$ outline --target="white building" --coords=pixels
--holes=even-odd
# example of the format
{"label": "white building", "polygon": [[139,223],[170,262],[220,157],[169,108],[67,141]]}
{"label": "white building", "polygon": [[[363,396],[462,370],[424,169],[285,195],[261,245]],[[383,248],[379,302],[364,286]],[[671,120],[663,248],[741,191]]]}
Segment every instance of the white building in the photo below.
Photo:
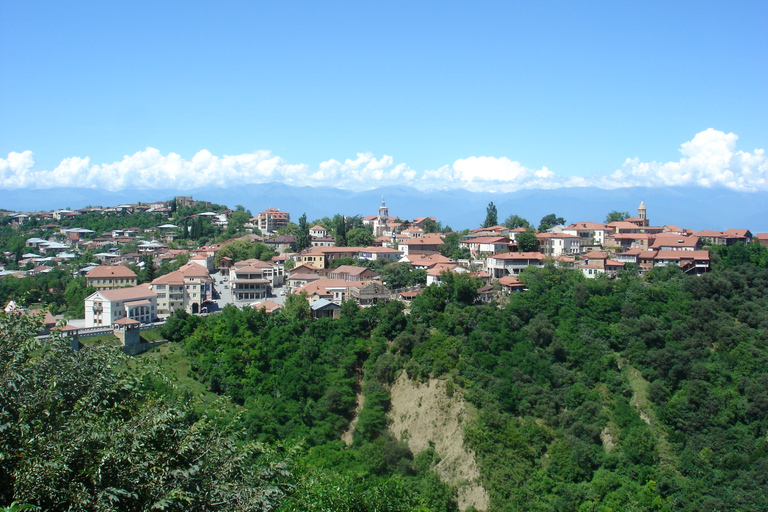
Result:
{"label": "white building", "polygon": [[132,287],[98,291],[85,298],[85,327],[110,326],[117,320],[128,318],[144,323],[152,322],[157,316],[157,294],[150,289],[148,284]]}

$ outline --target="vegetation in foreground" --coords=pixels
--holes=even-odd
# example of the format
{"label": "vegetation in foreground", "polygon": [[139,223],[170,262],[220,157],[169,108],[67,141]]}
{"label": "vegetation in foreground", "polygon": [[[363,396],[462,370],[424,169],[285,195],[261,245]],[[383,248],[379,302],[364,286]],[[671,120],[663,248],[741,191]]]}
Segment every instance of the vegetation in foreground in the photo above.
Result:
{"label": "vegetation in foreground", "polygon": [[[465,442],[475,451],[493,511],[522,510],[593,511],[624,510],[755,510],[768,509],[768,274],[764,249],[735,247],[713,250],[713,272],[701,277],[687,276],[674,267],[655,269],[641,279],[627,273],[617,279],[586,280],[577,272],[553,268],[527,270],[521,277],[529,291],[512,295],[503,303],[472,305],[476,283],[466,276],[448,277],[443,287],[430,287],[406,310],[397,302],[364,309],[344,303],[341,320],[310,321],[306,302],[291,297],[284,312],[274,315],[231,308],[206,318],[177,315],[165,327],[184,349],[192,376],[214,392],[231,397],[233,410],[212,405],[196,411],[185,393],[167,388],[160,377],[129,372],[121,362],[103,361],[105,350],[75,354],[29,344],[3,317],[2,458],[3,502],[37,503],[51,510],[62,506],[42,499],[80,488],[83,496],[122,510],[124,501],[140,509],[165,498],[169,508],[196,508],[183,502],[198,495],[174,495],[169,482],[195,482],[199,473],[218,475],[213,467],[249,446],[260,450],[238,459],[241,470],[224,476],[228,486],[245,482],[272,493],[279,510],[457,510],[454,490],[440,481],[432,470],[441,455],[433,450],[412,454],[405,443],[386,432],[390,383],[404,369],[412,379],[443,378],[477,408],[477,417],[465,429]],[[178,448],[191,432],[203,432],[192,449],[213,438],[223,449],[198,471],[180,470],[165,441]],[[132,448],[165,470],[135,481]],[[350,424],[360,393],[365,397],[350,447],[339,440]],[[124,494],[112,491],[125,481],[143,483]],[[277,444],[300,445],[299,453],[280,451]],[[213,476],[203,481],[221,491]],[[155,432],[175,432],[157,439]]]}

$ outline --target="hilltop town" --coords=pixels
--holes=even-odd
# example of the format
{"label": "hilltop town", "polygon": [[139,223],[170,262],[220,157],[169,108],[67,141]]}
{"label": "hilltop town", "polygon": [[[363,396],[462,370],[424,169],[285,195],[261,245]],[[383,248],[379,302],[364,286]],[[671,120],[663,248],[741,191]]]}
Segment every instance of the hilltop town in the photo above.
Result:
{"label": "hilltop town", "polygon": [[[525,289],[519,277],[526,268],[550,265],[578,269],[587,278],[614,278],[622,272],[641,274],[655,267],[675,265],[686,274],[701,274],[709,271],[711,246],[758,243],[768,246],[768,233],[754,234],[742,227],[719,231],[695,231],[673,225],[653,226],[642,201],[635,215],[611,211],[606,218],[567,223],[553,213],[543,218],[538,226],[515,214],[500,224],[495,206],[490,202],[485,221],[476,229],[448,233],[434,216],[404,219],[391,215],[383,197],[375,215],[335,216],[308,222],[304,214],[294,223],[290,213],[271,207],[255,215],[241,206],[234,208],[180,196],[167,201],[45,212],[2,212],[0,294],[5,306],[45,314],[47,329],[60,328],[82,335],[116,327],[126,329],[162,321],[179,310],[191,314],[208,314],[229,306],[261,308],[270,313],[285,307],[287,297],[305,297],[315,318],[339,316],[343,301],[352,300],[362,307],[393,300],[409,302],[427,286],[440,284],[448,276],[463,275],[473,287],[477,302],[488,302]],[[56,275],[56,283],[48,283],[45,278]]]}

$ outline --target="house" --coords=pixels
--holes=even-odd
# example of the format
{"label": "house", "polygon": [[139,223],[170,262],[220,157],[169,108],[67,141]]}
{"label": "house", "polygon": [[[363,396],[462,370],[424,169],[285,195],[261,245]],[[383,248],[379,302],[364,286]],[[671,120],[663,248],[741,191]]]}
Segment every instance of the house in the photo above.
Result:
{"label": "house", "polygon": [[336,241],[335,237],[331,236],[312,236],[310,242],[312,247],[333,247],[336,245]]}
{"label": "house", "polygon": [[580,238],[579,236],[561,232],[547,232],[536,234],[538,241],[539,239],[540,252],[547,256],[554,257],[558,257],[566,255],[574,255],[580,253]]}
{"label": "house", "polygon": [[621,261],[609,259],[608,254],[604,252],[596,251],[591,251],[581,257],[578,268],[586,278],[594,278],[601,274],[606,274],[611,277],[615,276],[618,270],[624,267],[624,263]]}
{"label": "house", "polygon": [[490,255],[486,259],[486,271],[490,273],[494,278],[499,278],[508,275],[518,275],[521,271],[530,266],[541,268],[544,267],[544,263],[545,255],[539,252],[516,252],[514,253],[507,253]]}
{"label": "house", "polygon": [[157,306],[158,316],[163,317],[169,316],[178,309],[182,309],[191,314],[195,314],[201,311],[203,303],[210,300],[212,292],[212,282],[206,268],[194,263],[187,263],[178,270],[157,278],[151,282],[150,287],[157,295]]}
{"label": "house", "polygon": [[251,307],[256,310],[262,309],[268,314],[274,313],[283,309],[283,305],[277,303],[269,300],[265,300],[265,301],[253,303]]}
{"label": "house", "polygon": [[309,235],[312,237],[321,237],[319,238],[326,237],[328,234],[327,230],[324,226],[316,225],[310,228],[309,229]]}
{"label": "house", "polygon": [[122,288],[98,291],[85,298],[85,327],[110,326],[122,318],[129,318],[144,323],[152,322],[157,316],[157,295],[147,284],[128,288]]}
{"label": "house", "polygon": [[604,249],[620,252],[626,251],[632,249],[648,250],[652,239],[651,235],[643,233],[621,233],[617,234],[606,234]]}
{"label": "house", "polygon": [[488,236],[483,236],[469,239],[459,242],[460,247],[469,249],[470,252],[474,257],[481,253],[491,254],[509,250],[511,241],[508,237]]}
{"label": "house", "polygon": [[137,285],[137,277],[136,273],[127,267],[122,265],[100,265],[87,272],[86,277],[87,286],[93,286],[97,291],[128,287],[132,287]]}
{"label": "house", "polygon": [[362,307],[373,305],[379,302],[386,302],[392,299],[391,293],[382,282],[374,281],[365,286],[359,287],[354,287],[349,290],[349,297]]}
{"label": "house", "polygon": [[765,247],[768,247],[768,233],[757,233],[754,238],[758,240],[759,243]]}
{"label": "house", "polygon": [[442,276],[446,273],[467,273],[470,271],[457,265],[459,264],[451,263],[453,264],[438,264],[427,270],[427,277],[426,286],[433,284],[442,285]]}
{"label": "house", "polygon": [[701,249],[699,236],[684,236],[669,234],[664,234],[656,236],[650,248],[657,251],[692,251]]}
{"label": "house", "polygon": [[358,247],[313,247],[301,253],[296,257],[297,263],[312,266],[319,269],[327,268],[333,260],[345,258],[356,258],[362,248]]}
{"label": "house", "polygon": [[729,229],[725,231],[718,231],[706,230],[694,232],[694,235],[700,238],[707,238],[712,245],[724,245],[728,246],[736,244],[736,243],[749,244],[753,237],[752,233],[748,230],[744,229]]}
{"label": "house", "polygon": [[451,264],[455,266],[456,262],[447,257],[440,254],[418,254],[405,255],[402,259],[401,257],[400,262],[406,262],[412,265],[413,269],[429,269],[440,264]]}
{"label": "house", "polygon": [[295,250],[295,245],[296,239],[295,235],[289,234],[281,235],[271,238],[264,240],[263,243],[277,252],[281,253],[293,251]]}
{"label": "house", "polygon": [[341,306],[326,299],[318,299],[310,304],[311,314],[314,319],[327,318],[339,318]]}
{"label": "house", "polygon": [[260,269],[263,278],[269,280],[272,287],[281,286],[284,282],[285,278],[284,267],[276,263],[263,261],[256,259],[249,259],[247,260],[239,261],[232,264],[229,269],[229,280],[237,279],[236,275],[239,268],[246,267],[250,267]]}
{"label": "house", "polygon": [[387,247],[370,246],[362,249],[358,252],[357,258],[375,261],[388,261],[393,262],[399,260],[404,255],[403,251]]}
{"label": "house", "polygon": [[578,236],[580,240],[579,244],[582,251],[587,248],[592,249],[605,247],[605,241],[606,235],[610,230],[608,226],[604,224],[592,222],[577,222],[571,224],[563,229],[562,233]]}
{"label": "house", "polygon": [[254,218],[250,219],[262,233],[271,233],[279,229],[287,226],[290,221],[290,214],[287,212],[282,212],[274,208],[268,208],[268,209],[260,213]]}
{"label": "house", "polygon": [[430,234],[420,238],[414,238],[399,242],[398,247],[406,255],[418,253],[431,253],[438,252],[440,247],[445,244],[439,235]]}
{"label": "house", "polygon": [[349,281],[354,281],[369,282],[379,278],[378,273],[366,267],[362,267],[349,265],[342,265],[335,269],[327,269],[323,272],[327,278],[334,279],[339,279]]}
{"label": "house", "polygon": [[264,267],[249,264],[245,265],[234,265],[230,270],[229,285],[232,296],[235,301],[250,301],[256,299],[264,299],[270,296],[272,288],[272,272],[268,269]]}
{"label": "house", "polygon": [[497,282],[502,286],[502,290],[508,293],[516,292],[524,290],[524,286],[519,280],[517,276],[511,275],[501,277]]}
{"label": "house", "polygon": [[310,303],[320,299],[325,299],[340,304],[344,301],[350,298],[349,294],[350,288],[361,287],[365,287],[368,283],[357,281],[350,281],[335,279],[320,278],[296,289],[292,293],[299,295],[305,292]]}

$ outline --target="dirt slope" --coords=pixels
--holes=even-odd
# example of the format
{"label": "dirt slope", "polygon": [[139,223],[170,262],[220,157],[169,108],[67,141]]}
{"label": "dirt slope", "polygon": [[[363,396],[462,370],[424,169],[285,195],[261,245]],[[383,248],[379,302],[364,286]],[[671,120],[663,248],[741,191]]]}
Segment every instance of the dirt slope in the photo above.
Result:
{"label": "dirt slope", "polygon": [[435,449],[441,460],[434,469],[442,480],[458,488],[458,501],[461,511],[472,505],[479,510],[486,510],[488,506],[488,493],[479,483],[479,472],[475,459],[475,454],[466,448],[463,441],[463,430],[467,417],[467,409],[463,399],[458,391],[450,398],[446,393],[444,380],[432,379],[423,384],[409,380],[403,371],[391,389],[390,429],[398,439],[407,440],[410,449],[415,454],[428,448],[430,442],[434,443]]}

